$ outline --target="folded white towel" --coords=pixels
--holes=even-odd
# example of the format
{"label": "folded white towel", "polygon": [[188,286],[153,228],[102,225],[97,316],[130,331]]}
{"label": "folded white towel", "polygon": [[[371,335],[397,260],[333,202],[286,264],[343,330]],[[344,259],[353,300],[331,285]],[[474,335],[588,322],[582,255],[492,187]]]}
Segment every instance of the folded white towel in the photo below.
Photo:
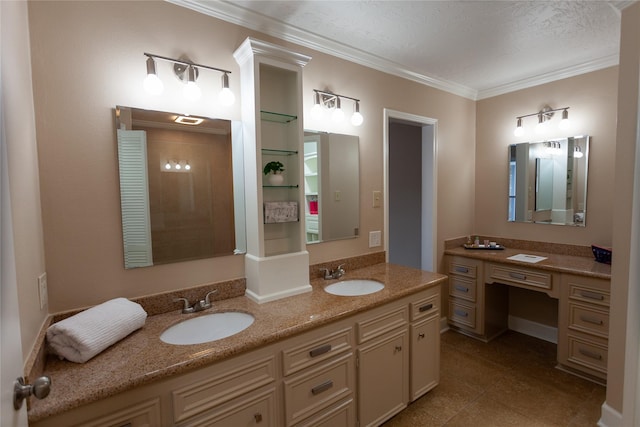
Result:
{"label": "folded white towel", "polygon": [[105,349],[143,326],[146,320],[147,314],[141,306],[125,298],[116,298],[86,310],[52,325],[47,329],[47,340],[56,354],[72,362],[83,363],[90,359]]}

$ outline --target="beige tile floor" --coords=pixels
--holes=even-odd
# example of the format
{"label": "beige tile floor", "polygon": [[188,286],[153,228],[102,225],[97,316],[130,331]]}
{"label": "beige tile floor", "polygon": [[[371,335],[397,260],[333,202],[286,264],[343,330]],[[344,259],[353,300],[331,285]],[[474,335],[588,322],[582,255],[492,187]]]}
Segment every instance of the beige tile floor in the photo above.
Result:
{"label": "beige tile floor", "polygon": [[435,426],[488,427],[512,426],[516,427],[549,426],[579,427],[596,426],[599,419],[601,406],[605,399],[605,387],[590,382],[556,369],[556,345],[518,333],[510,331],[487,344],[448,330],[441,337],[441,371],[440,384],[433,390],[411,404],[402,412],[383,425],[387,427],[412,426],[429,427]]}

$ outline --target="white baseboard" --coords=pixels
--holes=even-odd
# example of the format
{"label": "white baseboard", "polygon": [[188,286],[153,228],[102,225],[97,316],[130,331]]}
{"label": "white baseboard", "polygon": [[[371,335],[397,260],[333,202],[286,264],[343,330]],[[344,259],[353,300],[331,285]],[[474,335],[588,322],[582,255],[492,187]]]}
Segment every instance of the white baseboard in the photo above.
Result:
{"label": "white baseboard", "polygon": [[553,327],[510,315],[508,318],[508,329],[541,339],[552,343],[557,344],[558,331],[557,327]]}
{"label": "white baseboard", "polygon": [[449,330],[448,320],[447,317],[441,317],[440,324],[440,332],[443,333]]}
{"label": "white baseboard", "polygon": [[598,427],[622,427],[623,425],[622,414],[608,405],[606,402],[602,404],[601,417],[598,423]]}

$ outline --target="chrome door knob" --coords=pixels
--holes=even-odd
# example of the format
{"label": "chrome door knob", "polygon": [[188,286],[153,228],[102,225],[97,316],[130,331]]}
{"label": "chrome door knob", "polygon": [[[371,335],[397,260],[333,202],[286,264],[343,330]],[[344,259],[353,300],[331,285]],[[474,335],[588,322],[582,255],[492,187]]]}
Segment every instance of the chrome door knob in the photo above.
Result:
{"label": "chrome door knob", "polygon": [[38,399],[42,399],[48,396],[50,392],[51,380],[48,376],[43,376],[38,378],[31,384],[25,384],[24,378],[22,377],[17,378],[14,384],[14,390],[13,399],[14,409],[18,410],[21,408],[23,400],[32,395]]}

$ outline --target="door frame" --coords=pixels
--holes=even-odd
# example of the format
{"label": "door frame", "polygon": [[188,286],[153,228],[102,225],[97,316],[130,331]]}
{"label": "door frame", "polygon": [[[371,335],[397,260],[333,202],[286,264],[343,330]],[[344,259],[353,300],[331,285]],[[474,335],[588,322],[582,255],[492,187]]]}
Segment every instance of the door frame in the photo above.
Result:
{"label": "door frame", "polygon": [[[391,121],[420,126],[422,130],[422,203],[421,216],[422,220],[421,243],[422,248],[421,261],[422,270],[436,271],[437,267],[437,142],[437,119],[417,115],[384,108],[383,113],[383,157],[384,165],[383,170],[384,194],[388,195],[389,187],[389,130]],[[389,260],[389,197],[385,196],[384,201],[384,246],[387,263]]]}

